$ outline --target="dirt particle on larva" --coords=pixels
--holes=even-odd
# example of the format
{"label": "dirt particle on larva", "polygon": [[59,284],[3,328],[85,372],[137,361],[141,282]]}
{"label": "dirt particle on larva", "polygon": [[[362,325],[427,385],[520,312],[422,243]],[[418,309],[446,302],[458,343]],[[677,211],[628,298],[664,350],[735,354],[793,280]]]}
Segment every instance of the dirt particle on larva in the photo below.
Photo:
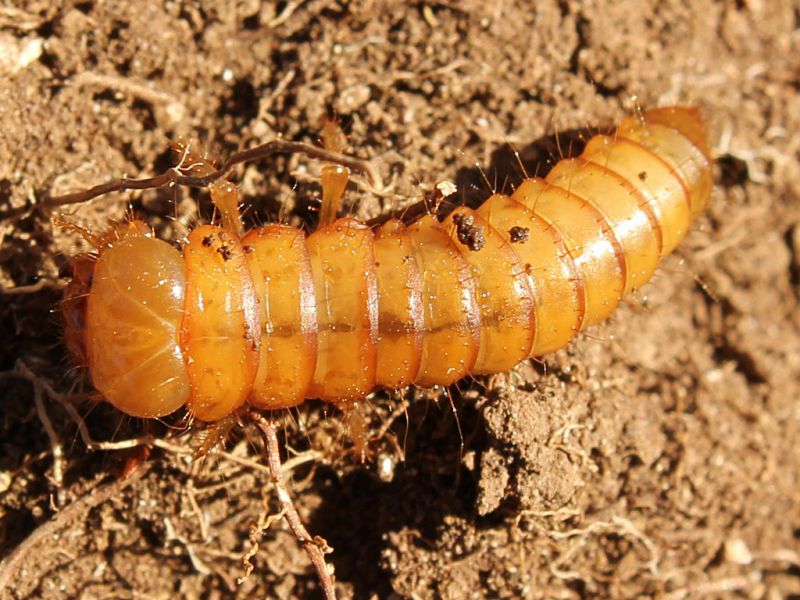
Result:
{"label": "dirt particle on larva", "polygon": [[528,227],[515,226],[509,229],[510,242],[515,243],[523,243],[529,239],[530,231]]}
{"label": "dirt particle on larva", "polygon": [[227,261],[231,259],[232,255],[232,253],[229,247],[225,245],[223,245],[218,248],[217,252],[221,255],[224,261]]}
{"label": "dirt particle on larva", "polygon": [[484,235],[484,227],[474,225],[474,217],[470,215],[458,214],[453,217],[453,222],[456,224],[458,241],[472,251],[478,251],[484,247],[486,243]]}
{"label": "dirt particle on larva", "polygon": [[441,181],[435,185],[436,189],[440,193],[442,198],[449,197],[457,192],[457,188],[456,184],[450,181]]}
{"label": "dirt particle on larva", "polygon": [[639,180],[643,182],[647,180],[647,173],[646,171],[642,171],[638,173],[638,176]]}

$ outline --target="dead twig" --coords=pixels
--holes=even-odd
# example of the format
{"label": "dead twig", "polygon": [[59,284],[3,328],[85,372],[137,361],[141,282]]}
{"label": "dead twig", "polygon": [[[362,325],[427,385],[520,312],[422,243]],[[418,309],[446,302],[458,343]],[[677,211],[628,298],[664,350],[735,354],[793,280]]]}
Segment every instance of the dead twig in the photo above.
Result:
{"label": "dead twig", "polygon": [[53,457],[53,482],[59,495],[63,484],[64,474],[66,461],[64,456],[63,445],[59,436],[56,432],[44,405],[41,386],[34,382],[34,402],[38,416],[47,434],[51,444],[51,449]]}
{"label": "dead twig", "polygon": [[11,220],[21,218],[34,209],[46,210],[87,201],[109,193],[133,190],[145,190],[177,185],[184,185],[190,187],[204,188],[216,181],[223,178],[238,164],[263,159],[276,154],[285,153],[290,154],[299,153],[315,159],[342,165],[363,173],[367,176],[374,192],[380,195],[384,190],[383,180],[378,170],[370,161],[331,151],[305,143],[276,139],[255,147],[234,153],[216,171],[204,176],[185,175],[181,170],[181,164],[155,176],[141,179],[123,178],[107,182],[82,191],[58,196],[45,195],[39,203],[34,206],[24,206],[6,211],[0,215],[0,220]]}
{"label": "dead twig", "polygon": [[285,485],[285,472],[281,466],[280,449],[277,434],[277,424],[255,411],[250,411],[250,415],[261,433],[265,443],[269,467],[271,472],[272,482],[276,489],[281,511],[296,539],[301,543],[315,568],[326,600],[335,600],[336,596],[335,591],[333,577],[325,561],[324,555],[333,551],[320,536],[311,537],[302,522]]}
{"label": "dead twig", "polygon": [[268,27],[274,28],[286,22],[299,7],[303,4],[305,0],[295,0],[288,3],[279,15],[278,15],[268,22]]}
{"label": "dead twig", "polygon": [[122,191],[151,189],[174,185],[180,185],[203,188],[226,176],[235,165],[246,162],[263,159],[278,153],[299,153],[320,160],[343,165],[366,174],[376,191],[380,191],[384,188],[382,178],[376,168],[368,161],[301,142],[295,142],[277,139],[255,147],[234,153],[216,171],[204,176],[184,175],[178,167],[172,168],[161,174],[149,178],[137,179],[123,178],[95,186],[87,190],[59,196],[46,197],[39,206],[49,208],[84,202],[105,194]]}
{"label": "dead twig", "polygon": [[761,579],[761,575],[759,571],[754,571],[745,576],[738,576],[723,578],[718,580],[699,583],[688,587],[679,589],[667,594],[664,598],[668,600],[682,600],[685,598],[698,598],[711,595],[716,596],[731,594],[752,588],[759,583]]}
{"label": "dead twig", "polygon": [[577,540],[568,550],[552,563],[550,569],[554,576],[563,579],[573,579],[584,580],[583,576],[578,571],[562,569],[562,565],[567,564],[578,550],[586,546],[590,537],[594,535],[601,535],[609,532],[635,539],[644,547],[650,556],[649,560],[645,564],[649,572],[654,576],[658,576],[660,559],[657,547],[653,541],[636,527],[633,522],[622,516],[613,516],[609,521],[597,521],[584,528],[561,531],[551,530],[546,532],[552,539],[561,541],[573,539]]}
{"label": "dead twig", "polygon": [[187,538],[179,533],[169,518],[165,517],[163,520],[165,527],[167,541],[176,541],[183,545],[195,570],[202,575],[208,575],[212,573],[211,569],[198,557],[194,547]]}

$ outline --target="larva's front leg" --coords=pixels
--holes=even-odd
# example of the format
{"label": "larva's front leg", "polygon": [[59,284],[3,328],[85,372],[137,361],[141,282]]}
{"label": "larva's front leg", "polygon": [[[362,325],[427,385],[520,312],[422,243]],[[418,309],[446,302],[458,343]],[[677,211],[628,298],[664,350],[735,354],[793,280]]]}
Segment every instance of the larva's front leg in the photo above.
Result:
{"label": "larva's front leg", "polygon": [[[319,223],[320,227],[331,225],[336,218],[341,206],[344,193],[350,177],[350,169],[343,164],[325,163],[321,170],[320,181],[322,188],[322,200]],[[346,148],[346,138],[338,122],[334,119],[326,119],[323,123],[321,135],[324,149],[331,152],[342,153]]]}

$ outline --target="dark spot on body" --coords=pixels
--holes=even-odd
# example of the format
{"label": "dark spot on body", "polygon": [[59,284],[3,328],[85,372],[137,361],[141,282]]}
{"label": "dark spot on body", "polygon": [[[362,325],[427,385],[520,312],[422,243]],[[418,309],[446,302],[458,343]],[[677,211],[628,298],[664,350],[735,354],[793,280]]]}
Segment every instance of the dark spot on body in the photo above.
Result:
{"label": "dark spot on body", "polygon": [[244,252],[250,254],[250,253],[254,253],[256,250],[253,246],[247,245],[243,245],[243,248]]}
{"label": "dark spot on body", "polygon": [[228,246],[222,245],[217,250],[217,251],[222,257],[224,261],[226,261],[230,260],[232,256],[232,252]]}
{"label": "dark spot on body", "polygon": [[213,245],[214,239],[212,235],[209,235],[202,238],[202,245],[205,247],[210,247]]}
{"label": "dark spot on body", "polygon": [[522,243],[526,242],[529,238],[530,232],[529,228],[517,226],[513,226],[509,231],[510,241],[513,243]]}
{"label": "dark spot on body", "polygon": [[638,176],[639,180],[643,182],[647,180],[647,177],[648,175],[646,171],[643,171],[638,174]]}

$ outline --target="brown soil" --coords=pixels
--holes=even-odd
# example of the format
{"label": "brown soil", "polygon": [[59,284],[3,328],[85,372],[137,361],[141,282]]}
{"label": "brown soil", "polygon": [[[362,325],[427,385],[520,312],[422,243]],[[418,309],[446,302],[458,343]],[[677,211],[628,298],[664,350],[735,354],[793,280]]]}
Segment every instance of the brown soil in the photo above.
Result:
{"label": "brown soil", "polygon": [[[329,541],[341,598],[404,598],[722,596],[777,598],[800,594],[800,136],[800,4],[781,0],[626,2],[556,0],[504,2],[256,1],[151,2],[30,0],[0,11],[0,211],[121,175],[160,172],[170,164],[165,140],[190,136],[220,155],[276,137],[313,141],[322,116],[334,109],[348,130],[354,154],[376,161],[395,192],[379,200],[354,186],[355,214],[367,218],[415,201],[438,180],[455,180],[467,202],[489,194],[473,162],[506,189],[521,179],[505,143],[521,148],[529,168],[555,151],[554,131],[565,154],[575,129],[608,126],[633,108],[632,95],[645,107],[684,101],[703,105],[714,133],[717,187],[711,209],[643,293],[618,310],[614,319],[538,365],[521,365],[507,380],[464,382],[457,393],[458,421],[441,395],[412,391],[401,399],[376,396],[366,415],[376,433],[399,400],[418,400],[371,447],[374,457],[363,466],[353,457],[343,417],[313,402],[286,420],[286,441],[297,451],[312,449],[320,455],[295,469],[292,491],[308,529]],[[116,478],[129,453],[89,451],[62,405],[46,394],[37,413],[32,383],[13,374],[2,376],[0,440],[0,555],[20,559],[0,570],[9,598],[319,597],[318,585],[302,550],[279,521],[265,534],[250,579],[238,586],[250,528],[266,499],[276,507],[264,472],[219,455],[194,463],[184,454],[157,448],[130,480]],[[1,295],[0,370],[11,370],[17,361],[65,395],[77,380],[66,359],[54,309],[66,258],[84,247],[74,235],[53,228],[46,216],[0,222],[3,289],[46,281],[37,293]],[[277,217],[282,209],[294,224],[313,226],[319,164],[301,157],[280,157],[236,171],[255,222]],[[177,239],[209,209],[203,193],[172,191],[113,196],[64,211],[73,221],[96,226],[123,217],[127,201],[166,238]],[[95,439],[122,440],[149,431],[162,440],[173,434],[165,425],[130,421],[102,404],[94,408],[78,404]],[[227,447],[232,454],[261,461],[254,433],[237,431]],[[40,415],[47,413],[64,451],[65,474],[58,484],[51,442]],[[393,478],[379,476],[379,465],[393,465]]]}

